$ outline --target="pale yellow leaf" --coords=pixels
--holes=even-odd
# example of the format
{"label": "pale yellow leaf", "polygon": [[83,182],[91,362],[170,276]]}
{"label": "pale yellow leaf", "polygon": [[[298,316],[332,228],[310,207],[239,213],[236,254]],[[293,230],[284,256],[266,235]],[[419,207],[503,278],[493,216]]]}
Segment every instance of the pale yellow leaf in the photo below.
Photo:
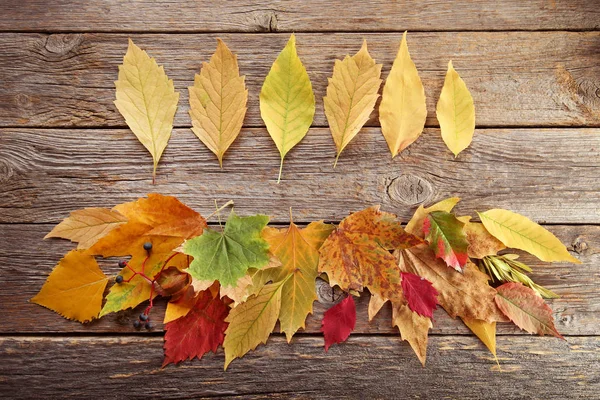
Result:
{"label": "pale yellow leaf", "polygon": [[103,295],[108,279],[100,269],[94,257],[77,250],[72,250],[61,259],[48,278],[39,293],[29,301],[50,309],[69,319],[76,320],[83,323],[97,318],[102,306]]}
{"label": "pale yellow leaf", "polygon": [[508,247],[523,250],[539,258],[540,260],[550,262],[566,261],[579,264],[581,262],[570,254],[560,240],[547,230],[526,217],[508,210],[498,209],[493,209],[482,213],[478,213],[487,231]]}
{"label": "pale yellow leaf", "polygon": [[171,135],[174,117],[180,93],[175,92],[172,80],[167,77],[162,66],[158,66],[155,60],[133,43],[130,38],[127,52],[119,69],[118,79],[115,83],[116,89],[116,99],[114,103],[125,119],[128,126],[153,157],[153,183],[155,178],[158,163]]}
{"label": "pale yellow leaf", "polygon": [[448,65],[448,69],[443,87],[438,101],[436,110],[437,118],[440,124],[441,134],[444,141],[449,149],[454,153],[455,157],[470,145],[473,137],[475,126],[475,111],[473,99],[465,83],[453,67],[451,60]]}
{"label": "pale yellow leaf", "polygon": [[278,181],[280,181],[284,158],[289,151],[304,138],[313,120],[315,109],[315,100],[310,80],[307,72],[296,52],[296,44],[295,35],[292,34],[287,44],[273,64],[263,84],[260,95],[260,104],[261,116],[271,137],[279,150],[281,159]]}
{"label": "pale yellow leaf", "polygon": [[200,73],[195,75],[194,86],[188,88],[190,103],[190,115],[192,119],[192,130],[196,135],[217,157],[221,168],[224,154],[240,132],[246,111],[248,92],[245,87],[244,77],[240,75],[237,60],[237,56],[233,54],[222,40],[217,39],[217,48],[209,63],[203,63]]}
{"label": "pale yellow leaf", "polygon": [[328,79],[327,96],[323,97],[325,113],[337,149],[336,165],[341,152],[356,135],[367,121],[374,108],[378,96],[378,91],[381,84],[381,64],[377,64],[368,52],[366,39],[361,48],[354,56],[347,55],[343,61],[335,60],[333,76]]}
{"label": "pale yellow leaf", "polygon": [[78,243],[77,249],[86,249],[90,247],[112,230],[122,224],[127,222],[127,218],[117,212],[102,208],[87,208],[71,212],[69,217],[65,219],[52,229],[44,238],[65,238]]}
{"label": "pale yellow leaf", "polygon": [[493,355],[497,363],[498,363],[496,352],[496,322],[488,322],[474,319],[462,318],[462,319],[465,324],[481,341],[490,351]]}
{"label": "pale yellow leaf", "polygon": [[252,296],[245,302],[231,309],[229,314],[226,319],[229,325],[225,333],[225,338],[223,343],[223,347],[225,351],[225,362],[224,369],[226,369],[233,359],[244,356],[249,351],[255,349],[260,343],[266,343],[270,334],[273,330],[277,321],[281,306],[282,285],[287,281],[283,281],[278,283],[265,285],[258,294]]}
{"label": "pale yellow leaf", "polygon": [[417,139],[423,131],[427,115],[426,100],[423,86],[415,65],[411,58],[408,50],[405,31],[399,50],[389,75],[386,80],[383,91],[379,114],[382,132],[386,140],[393,158]]}
{"label": "pale yellow leaf", "polygon": [[423,237],[423,233],[422,228],[424,220],[428,214],[434,211],[441,211],[450,212],[454,207],[461,199],[457,197],[452,197],[441,201],[425,209],[421,204],[418,208],[411,219],[407,224],[405,228],[405,231],[420,237]]}
{"label": "pale yellow leaf", "polygon": [[393,305],[392,324],[399,329],[402,340],[408,341],[410,345],[424,367],[426,360],[426,353],[428,338],[428,332],[433,326],[430,318],[418,314],[410,310],[407,304],[397,305]]}

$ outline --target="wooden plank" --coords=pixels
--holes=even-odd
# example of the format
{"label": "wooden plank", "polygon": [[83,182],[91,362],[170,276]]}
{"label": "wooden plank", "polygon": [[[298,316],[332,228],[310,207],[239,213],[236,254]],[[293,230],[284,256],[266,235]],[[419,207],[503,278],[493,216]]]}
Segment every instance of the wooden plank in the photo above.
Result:
{"label": "wooden plank", "polygon": [[[181,96],[175,124],[181,127],[189,126],[187,87],[191,85],[202,61],[207,61],[214,50],[217,36],[221,36],[238,55],[241,73],[245,74],[249,93],[248,113],[245,122],[247,126],[264,126],[259,114],[258,96],[264,79],[272,63],[288,39],[289,34],[160,34],[146,35],[98,34],[61,34],[55,35],[6,33],[0,35],[0,100],[1,126],[78,127],[124,127],[124,121],[114,106],[114,82],[130,36],[162,64]],[[427,126],[437,126],[434,109],[442,86],[448,62],[450,58],[470,89],[476,105],[478,126],[600,126],[600,65],[597,61],[600,56],[600,32],[444,32],[440,33],[413,33],[409,35],[410,50],[424,83],[429,113]],[[399,45],[400,34],[309,33],[298,35],[298,51],[309,72],[317,100],[317,110],[313,126],[326,126],[322,101],[335,59],[357,51],[363,38],[368,39],[370,52],[378,62],[383,63],[383,77],[387,76]],[[377,113],[373,112],[369,125],[378,125]]]}
{"label": "wooden plank", "polygon": [[[19,225],[0,225],[0,281],[2,288],[0,292],[0,334],[25,332],[30,333],[71,332],[114,332],[135,334],[132,323],[143,310],[145,303],[134,310],[109,315],[88,325],[66,320],[45,308],[27,302],[42,286],[47,276],[63,254],[74,247],[70,242],[63,240],[42,240],[43,236],[51,229],[50,225]],[[600,226],[551,226],[551,230],[572,249],[576,250],[574,254],[583,261],[583,265],[541,263],[528,255],[522,259],[534,268],[533,280],[560,294],[562,298],[551,302],[558,329],[563,335],[597,335],[600,322],[600,277],[597,273],[597,266],[600,262]],[[397,334],[397,329],[391,327],[391,310],[386,306],[370,324],[367,317],[368,294],[357,299],[358,309],[357,333],[372,333]],[[315,313],[308,318],[305,332],[318,335],[324,311],[339,299],[339,293],[333,293],[327,284],[318,284],[319,302],[315,302]],[[435,311],[434,334],[465,334],[469,332],[460,322],[450,319],[442,309]],[[161,331],[165,305],[163,300],[151,313],[157,331]],[[107,275],[113,276],[119,272],[116,259],[101,261],[101,266]],[[522,333],[511,324],[500,324],[498,330],[504,334]]]}
{"label": "wooden plank", "polygon": [[223,170],[219,169],[216,159],[189,129],[176,129],[158,167],[157,186],[150,185],[152,164],[150,156],[129,130],[84,130],[16,129],[0,129],[0,223],[58,222],[73,210],[86,207],[108,207],[140,197],[154,191],[178,196],[182,201],[206,215],[213,212],[215,199],[221,203],[233,199],[240,214],[266,213],[276,222],[288,222],[291,206],[297,221],[328,220],[339,221],[351,212],[376,204],[408,221],[418,203],[428,204],[454,195],[465,199],[458,210],[474,215],[474,211],[500,207],[521,213],[539,222],[552,223],[600,223],[598,168],[600,164],[600,129],[483,129],[477,131],[472,146],[455,158],[442,142],[438,129],[427,129],[420,139],[399,156],[392,160],[379,128],[364,129],[343,153],[336,169],[332,168],[336,150],[327,128],[312,129],[301,143],[286,156],[282,184],[276,184],[280,156],[264,128],[244,129],[225,157]]}
{"label": "wooden plank", "polygon": [[51,2],[40,0],[4,0],[0,5],[0,31],[98,31],[160,31],[212,32],[219,31],[254,32],[275,31],[281,32],[302,31],[343,31],[458,30],[507,30],[598,29],[599,14],[597,4],[590,0],[522,1],[514,0],[498,2],[486,0],[461,0],[448,3],[431,0],[379,1],[310,0],[292,3],[280,0],[270,1],[255,1],[243,0],[232,3],[224,1],[203,2],[179,0],[134,3],[118,1],[91,2],[83,0],[55,0]]}
{"label": "wooden plank", "polygon": [[227,371],[223,371],[223,352],[206,355],[203,359],[161,369],[162,357],[162,338],[62,337],[57,338],[11,337],[0,338],[0,387],[5,395],[15,398],[48,398],[81,397],[85,394],[101,394],[105,398],[226,398],[398,398],[400,392],[403,398],[455,398],[459,392],[460,398],[513,399],[531,398],[540,399],[597,399],[600,382],[598,363],[600,355],[600,337],[569,338],[567,342],[554,338],[522,337],[498,337],[498,343],[501,372],[486,349],[473,337],[432,337],[429,342],[427,364],[423,369],[407,343],[402,343],[398,337],[351,337],[348,342],[324,352],[322,338],[301,337],[288,346],[283,337],[271,338],[268,344],[233,362]]}

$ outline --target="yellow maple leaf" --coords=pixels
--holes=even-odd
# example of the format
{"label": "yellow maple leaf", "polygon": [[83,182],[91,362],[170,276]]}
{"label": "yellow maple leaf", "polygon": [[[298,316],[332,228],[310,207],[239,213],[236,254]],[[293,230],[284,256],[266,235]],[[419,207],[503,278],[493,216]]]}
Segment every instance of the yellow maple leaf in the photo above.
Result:
{"label": "yellow maple leaf", "polygon": [[433,326],[430,318],[418,314],[414,312],[405,304],[398,305],[394,304],[392,310],[392,325],[398,327],[401,335],[401,339],[408,342],[424,367],[426,360],[426,353],[428,338],[428,332]]}
{"label": "yellow maple leaf", "polygon": [[102,208],[87,208],[71,212],[69,217],[64,219],[47,234],[43,239],[52,238],[61,238],[70,240],[78,243],[77,249],[87,249],[115,228],[127,221],[127,218],[117,212]]}
{"label": "yellow maple leaf", "polygon": [[508,210],[498,209],[494,209],[479,213],[480,218],[487,231],[508,247],[523,250],[537,257],[542,261],[553,262],[566,261],[580,264],[581,262],[570,254],[560,240],[547,230],[526,217]]}
{"label": "yellow maple leaf", "polygon": [[179,93],[175,92],[172,80],[167,77],[162,66],[158,66],[154,58],[150,58],[146,52],[141,49],[130,39],[127,52],[119,69],[118,79],[115,83],[116,89],[116,96],[115,105],[125,119],[128,126],[153,157],[153,183],[154,183],[158,163],[171,135],[174,117],[179,99]]}
{"label": "yellow maple leaf", "polygon": [[436,111],[437,118],[440,124],[441,134],[443,140],[449,149],[454,153],[455,157],[470,145],[473,137],[475,126],[475,111],[473,99],[465,83],[453,67],[451,60],[448,64],[448,69],[443,87],[437,104]]}
{"label": "yellow maple leaf", "polygon": [[379,114],[382,132],[393,157],[410,145],[419,137],[423,130],[427,115],[426,100],[423,86],[416,67],[409,54],[406,38],[407,32],[404,32],[399,50],[389,75],[386,80],[383,91]]}
{"label": "yellow maple leaf", "polygon": [[192,130],[196,135],[217,157],[221,168],[224,154],[236,138],[240,132],[246,111],[248,92],[245,87],[244,77],[240,76],[236,55],[231,52],[227,46],[221,39],[217,39],[217,48],[209,63],[203,63],[200,73],[195,75],[194,86],[188,88],[189,92],[190,108],[189,112],[192,119]]}
{"label": "yellow maple leaf", "polygon": [[375,106],[381,81],[380,77],[382,65],[375,62],[368,52],[366,39],[361,48],[354,56],[347,55],[342,62],[336,59],[332,77],[328,79],[327,95],[323,99],[325,112],[333,138],[337,148],[337,153],[334,168],[342,151],[357,134],[368,119]]}
{"label": "yellow maple leaf", "polygon": [[258,271],[263,277],[259,280],[276,282],[287,280],[282,289],[282,302],[279,317],[281,332],[285,332],[288,343],[299,328],[305,328],[305,321],[307,317],[313,310],[313,303],[317,298],[315,280],[318,275],[319,249],[334,228],[334,226],[320,221],[310,223],[306,228],[300,229],[291,221],[288,228],[279,229],[267,227],[262,234],[270,246],[270,251],[283,263],[281,267]]}
{"label": "yellow maple leaf", "polygon": [[260,106],[261,116],[271,137],[275,143],[280,153],[281,161],[278,178],[280,182],[284,158],[289,151],[304,138],[312,123],[315,111],[315,99],[310,80],[307,72],[296,52],[296,44],[295,35],[292,34],[287,44],[273,64],[263,84],[260,95]]}
{"label": "yellow maple leaf", "polygon": [[83,323],[97,318],[102,306],[103,295],[108,279],[100,269],[94,257],[78,250],[72,250],[61,259],[52,272],[38,294],[29,301],[50,309],[69,319],[73,319]]}

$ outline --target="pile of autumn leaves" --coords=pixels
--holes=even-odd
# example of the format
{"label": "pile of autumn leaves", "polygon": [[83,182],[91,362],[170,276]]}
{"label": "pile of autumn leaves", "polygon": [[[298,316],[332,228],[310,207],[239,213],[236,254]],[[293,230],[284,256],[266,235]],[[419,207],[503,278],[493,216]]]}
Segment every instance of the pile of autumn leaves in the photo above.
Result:
{"label": "pile of autumn leaves", "polygon": [[[371,294],[368,313],[371,320],[388,300],[393,308],[392,324],[399,329],[402,339],[408,341],[420,360],[425,363],[428,332],[432,325],[433,312],[439,303],[453,318],[460,317],[495,355],[496,322],[511,321],[528,332],[561,337],[555,328],[551,311],[540,296],[552,293],[532,283],[517,267],[516,255],[496,255],[507,247],[527,251],[542,260],[578,262],[552,233],[523,216],[506,210],[494,209],[479,214],[482,223],[471,222],[469,217],[457,217],[450,212],[460,199],[451,197],[428,208],[420,207],[404,228],[395,215],[382,211],[376,206],[351,214],[337,226],[318,221],[299,228],[291,220],[288,228],[267,227],[269,219],[266,215],[239,217],[232,210],[224,225],[209,226],[202,216],[173,197],[151,193],[147,198],[118,205],[112,209],[90,208],[73,212],[46,236],[65,238],[78,243],[77,249],[67,253],[54,269],[33,301],[71,319],[84,322],[136,306],[157,296],[169,297],[164,319],[166,332],[164,365],[198,357],[223,345],[225,353],[225,368],[235,359],[266,342],[278,323],[289,342],[297,331],[303,327],[317,297],[314,281],[319,277],[348,293],[346,298],[326,311],[322,323],[326,347],[346,340],[356,324],[356,311],[353,298],[367,289]],[[105,276],[96,260],[97,256],[128,258],[127,266],[119,273],[123,280]],[[105,298],[104,293],[109,281],[114,282]],[[145,243],[153,244],[150,252],[143,248]]]}
{"label": "pile of autumn leaves", "polygon": [[[130,40],[116,83],[116,106],[133,132],[153,157],[155,178],[158,163],[170,137],[179,99],[172,82],[159,64]],[[245,117],[248,96],[244,76],[240,76],[237,58],[222,41],[218,40],[217,48],[209,63],[203,63],[200,73],[195,76],[194,85],[188,89],[192,131],[217,157],[221,167],[224,154],[239,134]],[[279,183],[286,154],[305,137],[312,123],[315,112],[315,98],[309,76],[296,51],[296,40],[293,34],[285,47],[277,57],[264,81],[260,94],[260,114],[280,154]],[[365,40],[361,49],[354,55],[335,61],[332,77],[328,79],[327,94],[323,99],[325,113],[337,150],[336,164],[341,153],[368,120],[379,96],[381,66],[371,57]],[[425,92],[416,67],[409,55],[405,33],[395,60],[384,85],[379,112],[381,128],[393,158],[421,136],[427,116]],[[456,155],[469,146],[473,137],[475,126],[475,112],[473,100],[464,82],[449,62],[448,69],[436,110],[442,137],[449,149]]]}

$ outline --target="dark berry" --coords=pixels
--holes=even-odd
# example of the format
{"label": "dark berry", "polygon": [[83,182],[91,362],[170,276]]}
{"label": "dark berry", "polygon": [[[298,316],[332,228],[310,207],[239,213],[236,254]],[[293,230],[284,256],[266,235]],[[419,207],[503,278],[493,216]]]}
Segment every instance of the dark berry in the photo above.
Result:
{"label": "dark berry", "polygon": [[122,275],[118,275],[115,279],[116,283],[120,283],[119,284],[123,282],[124,279]]}
{"label": "dark berry", "polygon": [[152,248],[152,243],[150,242],[145,242],[143,245],[143,247],[146,251],[150,251]]}
{"label": "dark berry", "polygon": [[118,264],[120,268],[125,268],[127,266],[127,262],[124,260],[120,260]]}
{"label": "dark berry", "polygon": [[147,321],[148,319],[148,315],[143,313],[141,313],[139,319],[142,321]]}
{"label": "dark berry", "polygon": [[134,321],[133,324],[134,328],[139,329],[141,325],[140,321],[138,320]]}
{"label": "dark berry", "polygon": [[154,326],[153,325],[149,320],[147,323],[146,321],[145,327],[148,331],[149,330],[153,329]]}

